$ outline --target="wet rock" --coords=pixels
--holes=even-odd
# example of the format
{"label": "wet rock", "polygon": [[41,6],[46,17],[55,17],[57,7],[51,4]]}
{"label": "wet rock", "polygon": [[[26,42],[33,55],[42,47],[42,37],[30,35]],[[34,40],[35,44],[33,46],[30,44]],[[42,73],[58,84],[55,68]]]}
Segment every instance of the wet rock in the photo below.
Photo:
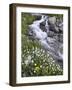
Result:
{"label": "wet rock", "polygon": [[62,33],[63,31],[63,23],[62,19],[57,19],[56,24],[56,25],[59,29]]}
{"label": "wet rock", "polygon": [[44,31],[46,32],[45,23],[46,25],[45,21],[41,23],[40,24],[40,28]]}
{"label": "wet rock", "polygon": [[55,26],[57,25],[54,24],[53,24],[49,25],[49,27],[50,31],[57,32],[59,32],[59,28]]}
{"label": "wet rock", "polygon": [[52,31],[50,31],[46,34],[48,34],[48,37],[53,37],[54,36],[54,32]]}

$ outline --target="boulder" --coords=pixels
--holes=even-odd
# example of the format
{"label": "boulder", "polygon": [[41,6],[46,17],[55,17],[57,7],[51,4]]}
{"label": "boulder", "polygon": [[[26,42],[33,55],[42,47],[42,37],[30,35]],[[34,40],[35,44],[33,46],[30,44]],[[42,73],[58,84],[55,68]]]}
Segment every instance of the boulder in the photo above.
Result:
{"label": "boulder", "polygon": [[48,21],[50,25],[51,24],[55,24],[56,22],[56,17],[55,16],[53,17],[49,17]]}

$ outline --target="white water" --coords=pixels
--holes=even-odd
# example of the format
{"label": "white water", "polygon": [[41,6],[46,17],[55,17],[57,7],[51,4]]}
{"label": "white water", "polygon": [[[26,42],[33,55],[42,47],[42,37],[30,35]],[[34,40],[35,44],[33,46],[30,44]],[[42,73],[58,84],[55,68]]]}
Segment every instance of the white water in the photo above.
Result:
{"label": "white water", "polygon": [[[63,60],[63,56],[61,52],[60,53],[60,49],[62,46],[63,45],[56,41],[58,40],[55,39],[50,37],[49,38],[47,34],[49,31],[48,18],[48,16],[44,15],[42,15],[40,20],[37,20],[32,23],[34,24],[29,25],[31,32],[32,30],[33,38],[37,40],[38,40],[38,41],[41,45],[45,51],[46,51],[56,60]],[[45,27],[47,31],[46,32],[44,31],[40,28],[40,23],[43,23],[41,22],[45,22]],[[57,43],[56,44],[56,42],[57,42]],[[61,46],[61,47],[60,48],[60,46]]]}

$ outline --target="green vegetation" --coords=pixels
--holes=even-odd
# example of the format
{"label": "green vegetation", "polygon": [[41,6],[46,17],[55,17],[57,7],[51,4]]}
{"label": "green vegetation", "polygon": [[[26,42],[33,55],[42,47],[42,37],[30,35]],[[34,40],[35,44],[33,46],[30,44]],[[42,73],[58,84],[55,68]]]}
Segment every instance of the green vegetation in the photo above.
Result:
{"label": "green vegetation", "polygon": [[32,24],[34,20],[35,21],[36,20],[36,16],[32,16],[31,14],[23,13],[22,12],[21,26],[22,24],[21,39],[21,45],[22,43],[21,48],[22,52],[21,50],[22,53],[21,54],[22,61],[21,62],[21,68],[22,72],[21,73],[22,77],[37,76],[45,76],[58,75],[62,75],[63,73],[63,71],[58,64],[55,63],[55,59],[54,61],[53,58],[48,55],[50,54],[48,54],[43,50],[38,42],[34,40],[29,39],[28,34],[27,36],[28,29],[28,25]]}
{"label": "green vegetation", "polygon": [[63,14],[49,14],[47,15],[51,17],[55,16],[55,17],[60,19],[60,17],[63,21]]}
{"label": "green vegetation", "polygon": [[22,23],[22,32],[20,33],[24,34],[27,33],[28,27],[28,25],[32,24],[32,23],[35,19],[35,17],[30,14],[28,14],[24,13],[26,14],[22,13],[22,21],[21,19]]}

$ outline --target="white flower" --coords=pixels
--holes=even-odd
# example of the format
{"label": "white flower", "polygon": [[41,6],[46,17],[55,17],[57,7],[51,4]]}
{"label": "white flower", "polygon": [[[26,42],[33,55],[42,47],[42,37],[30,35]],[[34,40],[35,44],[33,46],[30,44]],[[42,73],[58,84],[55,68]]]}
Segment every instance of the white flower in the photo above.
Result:
{"label": "white flower", "polygon": [[27,66],[30,62],[31,64],[31,56],[29,55],[25,61],[25,63]]}
{"label": "white flower", "polygon": [[42,68],[42,65],[40,65],[40,68]]}
{"label": "white flower", "polygon": [[29,64],[28,60],[25,60],[25,64],[28,65]]}
{"label": "white flower", "polygon": [[34,63],[33,59],[31,62]]}
{"label": "white flower", "polygon": [[28,58],[28,60],[31,60],[31,55],[29,55]]}

